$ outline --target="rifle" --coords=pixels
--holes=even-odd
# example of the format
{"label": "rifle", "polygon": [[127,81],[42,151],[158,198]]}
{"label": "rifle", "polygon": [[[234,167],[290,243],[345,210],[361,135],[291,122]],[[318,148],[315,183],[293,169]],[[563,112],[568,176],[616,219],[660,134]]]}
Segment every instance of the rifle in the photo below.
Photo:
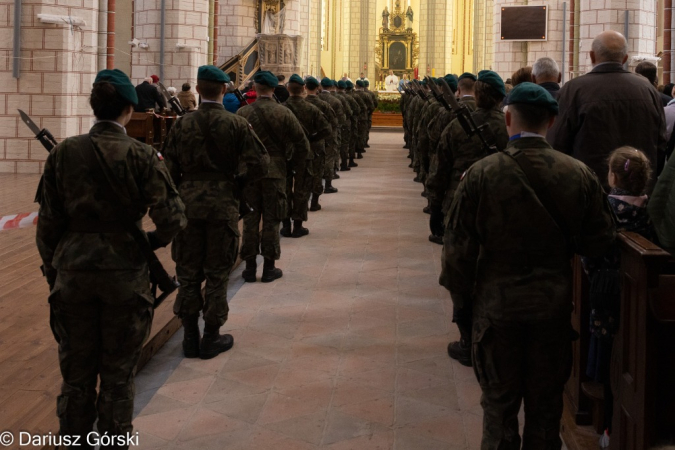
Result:
{"label": "rifle", "polygon": [[448,99],[444,97],[443,93],[435,83],[430,77],[426,77],[427,81],[427,85],[428,85],[433,95],[440,104],[447,110],[452,112],[454,110],[450,104]]}
{"label": "rifle", "polygon": [[426,101],[430,98],[429,97],[426,93],[418,80],[412,80],[412,84],[416,90],[417,95],[423,100]]}
{"label": "rifle", "polygon": [[238,88],[236,88],[232,91],[235,96],[236,96],[240,103],[240,107],[246,106],[247,104],[246,99]]}
{"label": "rifle", "polygon": [[[467,106],[458,102],[454,94],[447,83],[443,78],[438,81],[444,93],[443,97],[455,113],[460,124],[469,138],[475,135],[479,137],[484,151],[488,154],[493,154],[498,152],[491,130],[487,124],[477,125],[473,119],[472,115]],[[428,83],[434,83],[434,80],[429,80]]]}
{"label": "rifle", "polygon": [[182,106],[177,98],[171,95],[161,82],[157,82],[161,92],[172,109],[177,116],[182,116],[186,114],[186,112]]}
{"label": "rifle", "polygon": [[[148,264],[150,275],[151,285],[151,289],[154,299],[154,308],[159,307],[164,300],[180,286],[175,277],[170,277],[150,246],[146,233],[139,228],[135,223],[129,221],[128,231],[139,247]],[[23,121],[36,135],[36,139],[40,141],[47,151],[50,152],[58,144],[49,131],[45,129],[40,130],[25,112],[18,110]],[[41,177],[35,201],[40,204],[43,180]],[[161,294],[157,297],[157,288],[161,289]],[[43,265],[41,268],[43,275],[46,275]],[[92,153],[92,159],[96,158]],[[103,180],[107,179],[103,176]]]}

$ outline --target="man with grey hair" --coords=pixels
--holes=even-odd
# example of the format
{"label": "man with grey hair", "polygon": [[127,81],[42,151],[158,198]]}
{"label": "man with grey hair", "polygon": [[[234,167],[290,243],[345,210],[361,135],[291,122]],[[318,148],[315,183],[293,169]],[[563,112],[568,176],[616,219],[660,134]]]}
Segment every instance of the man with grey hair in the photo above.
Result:
{"label": "man with grey hair", "polygon": [[537,60],[532,67],[532,78],[534,83],[539,85],[549,92],[554,99],[557,99],[560,90],[561,74],[559,67],[555,60],[549,57],[542,57]]}
{"label": "man with grey hair", "polygon": [[[552,147],[585,163],[596,173],[605,188],[609,188],[607,178],[608,169],[607,158],[612,151],[621,146],[631,146],[642,151],[649,157],[653,168],[662,167],[667,142],[664,111],[658,92],[643,78],[623,69],[628,57],[627,42],[623,35],[615,31],[605,31],[595,38],[589,55],[594,68],[590,72],[566,83],[559,92],[559,117],[546,136]],[[653,187],[653,180],[649,187],[649,192]]]}

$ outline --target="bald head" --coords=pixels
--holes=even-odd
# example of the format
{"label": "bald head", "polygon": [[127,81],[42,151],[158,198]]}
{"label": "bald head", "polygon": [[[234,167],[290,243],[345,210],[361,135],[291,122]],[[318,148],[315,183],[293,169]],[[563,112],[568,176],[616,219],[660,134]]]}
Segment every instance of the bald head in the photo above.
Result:
{"label": "bald head", "polygon": [[593,42],[590,54],[591,60],[594,66],[595,65],[606,62],[616,62],[622,64],[626,62],[628,55],[627,56],[628,51],[627,42],[624,36],[619,32],[608,30],[610,31],[605,31],[598,35]]}

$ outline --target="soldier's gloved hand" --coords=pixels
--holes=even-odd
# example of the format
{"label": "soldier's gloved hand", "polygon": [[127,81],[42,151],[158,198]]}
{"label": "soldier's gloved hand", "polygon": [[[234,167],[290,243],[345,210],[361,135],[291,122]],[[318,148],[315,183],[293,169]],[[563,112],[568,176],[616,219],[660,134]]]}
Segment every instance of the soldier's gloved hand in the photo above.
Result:
{"label": "soldier's gloved hand", "polygon": [[444,216],[442,212],[442,208],[439,206],[433,206],[432,204],[429,224],[431,233],[436,236],[443,236],[444,232],[443,226]]}
{"label": "soldier's gloved hand", "polygon": [[167,246],[168,242],[166,243],[162,242],[157,236],[155,231],[151,231],[146,233],[150,246],[153,251]]}

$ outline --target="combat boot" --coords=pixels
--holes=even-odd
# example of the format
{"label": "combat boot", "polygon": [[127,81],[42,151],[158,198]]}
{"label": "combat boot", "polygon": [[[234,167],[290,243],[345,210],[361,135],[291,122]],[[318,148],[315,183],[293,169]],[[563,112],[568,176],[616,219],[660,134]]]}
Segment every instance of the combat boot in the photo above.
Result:
{"label": "combat boot", "polygon": [[321,205],[318,203],[319,199],[319,195],[313,193],[312,195],[311,202],[309,209],[309,211],[317,211],[321,210]]}
{"label": "combat boot", "polygon": [[349,161],[349,162],[348,166],[351,167],[358,167],[358,165],[355,161],[354,163],[354,158],[350,158]]}
{"label": "combat boot", "polygon": [[282,277],[283,273],[281,269],[275,267],[275,260],[265,258],[264,263],[263,272],[261,280],[263,282],[271,282]]}
{"label": "combat boot", "polygon": [[364,152],[359,151],[361,152],[357,152],[356,160],[357,159],[363,159],[363,155],[361,154]]}
{"label": "combat boot", "polygon": [[187,358],[196,358],[200,356],[200,333],[198,323],[199,315],[195,315],[193,316],[188,316],[181,319],[184,330],[184,336],[182,344],[184,356]]}
{"label": "combat boot", "polygon": [[324,194],[337,193],[338,191],[338,189],[332,186],[332,180],[328,179],[325,180]]}
{"label": "combat boot", "polygon": [[303,227],[302,224],[303,220],[295,220],[294,223],[293,231],[292,236],[294,238],[299,238],[305,236],[309,234],[309,230],[308,229]]}
{"label": "combat boot", "polygon": [[220,326],[212,326],[206,325],[205,328],[203,337],[199,351],[200,358],[204,360],[213,358],[219,354],[227,351],[233,347],[233,337],[229,334],[220,335],[219,330]]}
{"label": "combat boot", "polygon": [[340,171],[349,171],[352,169],[349,166],[346,162],[342,162],[340,167]]}
{"label": "combat boot", "polygon": [[340,177],[337,170],[336,170],[334,174],[333,175],[333,179],[340,179]]}
{"label": "combat boot", "polygon": [[459,341],[449,343],[447,348],[449,356],[453,359],[457,360],[461,364],[468,367],[472,366],[471,346],[471,342],[461,337]]}
{"label": "combat boot", "polygon": [[284,237],[291,237],[292,233],[291,226],[291,222],[290,218],[288,219],[283,219],[282,222],[282,227],[280,230],[280,235]]}
{"label": "combat boot", "polygon": [[255,258],[246,260],[246,267],[242,273],[242,277],[246,283],[256,282],[257,263]]}

